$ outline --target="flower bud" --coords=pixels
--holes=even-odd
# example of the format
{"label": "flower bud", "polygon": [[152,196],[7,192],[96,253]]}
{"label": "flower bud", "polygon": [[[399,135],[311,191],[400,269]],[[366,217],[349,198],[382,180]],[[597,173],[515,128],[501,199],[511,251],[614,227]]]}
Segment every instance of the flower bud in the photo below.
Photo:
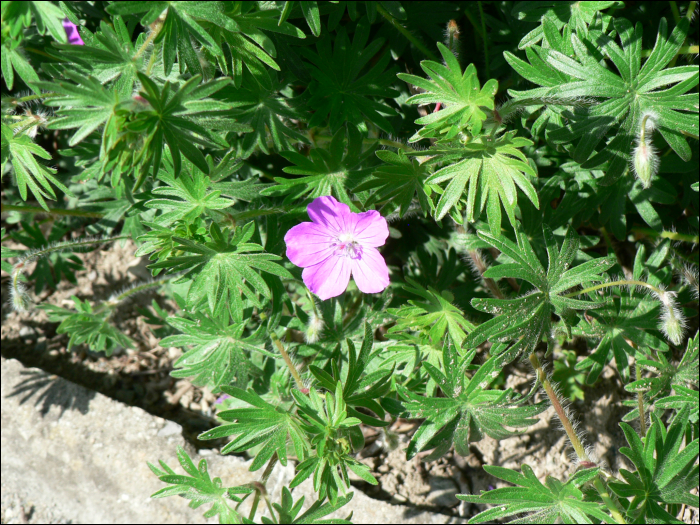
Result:
{"label": "flower bud", "polygon": [[310,315],[309,320],[305,334],[305,339],[307,343],[312,344],[318,341],[321,332],[324,326],[323,320],[315,312]]}
{"label": "flower bud", "polygon": [[656,120],[656,115],[650,112],[646,112],[642,116],[641,122],[636,139],[636,145],[633,154],[632,166],[636,176],[642,183],[645,189],[651,185],[651,179],[658,172],[659,158],[651,140],[651,135],[654,129]]}
{"label": "flower bud", "polygon": [[642,183],[645,189],[651,185],[651,178],[657,173],[659,160],[654,147],[649,143],[647,141],[638,143],[634,151],[633,166],[636,176]]}
{"label": "flower bud", "polygon": [[668,339],[675,345],[680,345],[683,340],[685,332],[685,319],[681,316],[679,311],[674,309],[667,314],[663,316],[661,328]]}
{"label": "flower bud", "polygon": [[32,303],[31,299],[28,294],[24,285],[19,282],[14,282],[10,289],[10,303],[12,308],[17,312],[26,312],[30,307]]}

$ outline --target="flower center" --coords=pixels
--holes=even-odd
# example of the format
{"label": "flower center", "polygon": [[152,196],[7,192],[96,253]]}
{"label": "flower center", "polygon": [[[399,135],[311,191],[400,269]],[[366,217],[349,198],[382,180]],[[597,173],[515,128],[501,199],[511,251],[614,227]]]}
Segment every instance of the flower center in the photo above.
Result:
{"label": "flower center", "polygon": [[337,256],[348,257],[352,259],[360,259],[362,255],[362,246],[358,242],[357,243],[351,234],[345,233],[339,235],[334,244],[332,245],[335,249],[335,253]]}

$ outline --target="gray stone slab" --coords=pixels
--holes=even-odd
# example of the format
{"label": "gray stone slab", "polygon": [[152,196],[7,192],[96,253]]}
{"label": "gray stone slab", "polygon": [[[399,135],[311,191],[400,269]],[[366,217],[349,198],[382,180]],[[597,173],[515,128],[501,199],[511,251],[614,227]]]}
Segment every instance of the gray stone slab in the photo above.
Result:
{"label": "gray stone slab", "polygon": [[[129,406],[37,369],[27,368],[17,361],[2,358],[1,363],[2,382],[1,425],[2,523],[203,523],[202,509],[189,510],[186,500],[175,497],[153,500],[148,496],[164,486],[149,470],[146,463],[161,459],[181,473],[175,454],[178,445],[187,447],[178,424],[151,415],[139,408]],[[374,500],[355,488],[352,503],[337,512],[340,517],[352,511],[354,523],[446,523],[457,522],[446,516]],[[226,486],[240,485],[257,480],[261,472],[248,472],[250,462],[238,457],[222,456],[204,450],[201,455],[188,450],[196,463],[205,455],[212,477],[220,477]],[[293,467],[291,461],[287,468],[277,465],[268,485],[273,501],[277,500],[281,487],[293,478]],[[294,491],[295,498],[306,495],[305,508],[315,500],[309,479]]]}

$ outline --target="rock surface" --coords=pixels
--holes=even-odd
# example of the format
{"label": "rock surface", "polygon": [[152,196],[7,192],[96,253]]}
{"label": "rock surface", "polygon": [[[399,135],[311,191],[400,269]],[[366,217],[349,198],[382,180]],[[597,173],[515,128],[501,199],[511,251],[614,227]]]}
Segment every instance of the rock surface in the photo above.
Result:
{"label": "rock surface", "polygon": [[[156,463],[160,458],[178,472],[182,472],[176,458],[177,445],[183,446],[197,463],[205,455],[212,477],[221,477],[225,486],[241,485],[258,479],[260,472],[248,472],[249,461],[237,457],[222,457],[206,449],[201,455],[188,448],[178,424],[151,415],[139,408],[128,406],[35,368],[26,368],[17,361],[2,358],[2,377],[1,431],[2,461],[2,523],[202,523],[203,508],[190,510],[185,500],[174,497],[154,500],[148,496],[164,486],[150,471],[145,462]],[[354,523],[456,523],[455,518],[374,500],[355,488],[353,500],[337,514],[344,517],[352,510]],[[293,478],[292,462],[285,468],[279,465],[273,471],[268,487],[273,501],[278,501],[281,487]],[[312,488],[309,479],[294,491],[295,499],[306,494],[305,509],[314,500]]]}

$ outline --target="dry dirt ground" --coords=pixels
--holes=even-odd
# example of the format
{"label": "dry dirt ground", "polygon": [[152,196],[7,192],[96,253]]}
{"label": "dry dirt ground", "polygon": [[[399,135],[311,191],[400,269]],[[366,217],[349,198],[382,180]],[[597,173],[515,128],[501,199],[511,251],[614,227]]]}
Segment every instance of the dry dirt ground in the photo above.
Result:
{"label": "dry dirt ground", "polygon": [[[136,343],[136,348],[116,352],[108,358],[79,347],[67,352],[68,335],[56,333],[57,324],[49,322],[45,311],[35,309],[22,314],[12,311],[7,304],[8,276],[3,273],[2,302],[2,356],[19,360],[26,366],[35,366],[129,404],[138,406],[157,416],[175,421],[183,426],[185,438],[201,449],[222,447],[222,443],[198,441],[195,436],[215,425],[215,395],[205,389],[194,387],[185,379],[174,379],[169,376],[172,364],[182,353],[178,348],[161,348],[149,325],[137,313],[137,308],[148,307],[158,295],[146,293],[119,307],[111,320]],[[529,464],[541,481],[548,475],[563,479],[576,468],[570,458],[571,450],[550,408],[539,417],[540,421],[525,433],[499,442],[488,437],[470,447],[471,454],[465,458],[451,453],[436,462],[422,462],[420,456],[407,462],[403,451],[420,421],[398,420],[386,432],[365,427],[367,446],[359,455],[359,459],[371,467],[380,484],[374,487],[358,481],[358,485],[371,497],[469,519],[479,511],[476,505],[461,502],[453,496],[458,493],[478,493],[504,484],[486,473],[481,467],[486,464],[518,469],[523,462]],[[133,258],[135,247],[132,242],[115,243],[79,255],[85,268],[77,273],[77,286],[63,280],[56,291],[46,291],[34,300],[61,306],[72,306],[71,295],[98,302],[134,283],[149,278],[146,261]],[[618,424],[627,409],[619,402],[630,397],[621,387],[614,370],[608,367],[595,388],[584,388],[585,401],[578,401],[571,406],[597,455],[614,473],[621,467],[634,468],[618,449],[626,444]],[[506,385],[525,392],[531,384],[532,371],[523,365],[514,367]],[[688,523],[698,523],[697,510],[684,508],[681,519]],[[45,389],[44,398],[48,403],[51,384],[42,378],[32,389]],[[173,305],[159,299],[161,308],[172,311]]]}

